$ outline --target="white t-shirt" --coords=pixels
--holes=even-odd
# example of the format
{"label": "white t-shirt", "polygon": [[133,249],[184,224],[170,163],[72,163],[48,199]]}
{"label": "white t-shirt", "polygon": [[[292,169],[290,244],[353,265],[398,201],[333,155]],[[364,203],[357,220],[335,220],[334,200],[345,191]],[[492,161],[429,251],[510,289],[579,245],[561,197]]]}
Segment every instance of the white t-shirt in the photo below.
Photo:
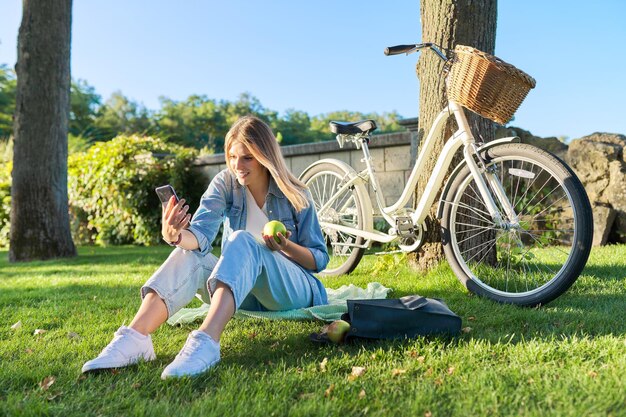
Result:
{"label": "white t-shirt", "polygon": [[262,231],[265,225],[269,220],[267,214],[266,204],[265,203],[261,209],[257,204],[248,187],[244,187],[246,191],[246,205],[247,209],[246,226],[245,230],[251,233],[255,238],[261,242],[263,242],[262,235]]}

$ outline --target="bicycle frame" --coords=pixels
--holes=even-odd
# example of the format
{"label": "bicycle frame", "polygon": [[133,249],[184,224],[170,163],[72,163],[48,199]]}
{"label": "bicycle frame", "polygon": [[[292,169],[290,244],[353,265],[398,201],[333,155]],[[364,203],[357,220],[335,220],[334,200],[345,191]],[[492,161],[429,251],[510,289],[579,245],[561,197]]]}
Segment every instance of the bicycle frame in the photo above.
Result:
{"label": "bicycle frame", "polygon": [[[415,210],[410,216],[413,224],[419,226],[423,224],[436,197],[455,154],[463,146],[464,163],[468,165],[483,199],[495,224],[502,225],[505,221],[501,216],[492,195],[491,189],[507,214],[508,222],[517,223],[517,217],[497,178],[484,168],[484,164],[479,155],[462,106],[453,101],[448,101],[448,105],[438,114],[422,146],[415,164],[401,195],[395,204],[387,207],[383,205],[384,198],[376,178],[366,138],[353,136],[346,137],[363,150],[366,169],[346,181],[334,195],[339,195],[349,187],[365,178],[369,178],[380,214],[392,227],[396,226],[394,216],[403,210],[410,200],[415,190],[420,172],[424,170],[435,144],[435,138],[452,114],[457,122],[458,129],[446,142],[437,160]],[[365,223],[370,230],[360,229],[342,225],[320,221],[322,227],[339,231],[383,243],[395,240],[398,236],[373,230],[369,221]],[[324,206],[319,208],[319,212],[323,212],[336,199],[331,197]],[[511,137],[489,143],[509,142],[517,138]],[[487,185],[483,176],[487,177],[491,190]],[[341,146],[344,139],[339,140]]]}

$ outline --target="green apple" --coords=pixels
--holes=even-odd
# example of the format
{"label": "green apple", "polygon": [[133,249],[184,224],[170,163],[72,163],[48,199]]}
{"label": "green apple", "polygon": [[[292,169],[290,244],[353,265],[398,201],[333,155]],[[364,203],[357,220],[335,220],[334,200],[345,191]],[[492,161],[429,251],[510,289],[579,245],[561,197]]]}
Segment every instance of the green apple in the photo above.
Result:
{"label": "green apple", "polygon": [[328,337],[332,342],[337,343],[343,343],[347,334],[350,329],[350,324],[343,320],[334,320],[328,327],[326,332]]}
{"label": "green apple", "polygon": [[263,235],[275,237],[274,238],[277,243],[280,243],[280,238],[276,235],[279,231],[285,238],[287,234],[287,230],[283,223],[279,221],[273,220],[266,223],[263,229]]}

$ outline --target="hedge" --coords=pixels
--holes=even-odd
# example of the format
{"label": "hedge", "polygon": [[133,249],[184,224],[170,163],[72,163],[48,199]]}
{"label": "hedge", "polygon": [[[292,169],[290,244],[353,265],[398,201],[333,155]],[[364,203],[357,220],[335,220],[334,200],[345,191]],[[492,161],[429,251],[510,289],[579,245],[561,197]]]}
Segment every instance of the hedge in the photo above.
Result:
{"label": "hedge", "polygon": [[192,170],[192,164],[197,155],[197,150],[167,143],[157,138],[133,135],[129,136],[119,136],[109,141],[95,144],[85,152],[71,155],[68,161],[68,187],[72,232],[75,243],[82,244],[94,243],[99,245],[132,244],[150,245],[160,242],[161,214],[161,205],[154,191],[157,186],[170,183],[188,202],[193,213],[207,185],[206,181]]}

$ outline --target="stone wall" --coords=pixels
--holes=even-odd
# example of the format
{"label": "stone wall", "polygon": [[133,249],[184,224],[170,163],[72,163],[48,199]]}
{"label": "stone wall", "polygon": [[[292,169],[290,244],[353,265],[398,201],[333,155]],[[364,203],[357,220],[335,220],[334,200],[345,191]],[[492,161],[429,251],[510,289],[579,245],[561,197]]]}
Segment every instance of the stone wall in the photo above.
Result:
{"label": "stone wall", "polygon": [[602,245],[606,243],[626,243],[626,155],[624,151],[626,146],[626,136],[617,134],[601,133],[594,134],[575,140],[571,142],[565,159],[577,174],[584,186],[591,202],[594,216],[594,245]]}

